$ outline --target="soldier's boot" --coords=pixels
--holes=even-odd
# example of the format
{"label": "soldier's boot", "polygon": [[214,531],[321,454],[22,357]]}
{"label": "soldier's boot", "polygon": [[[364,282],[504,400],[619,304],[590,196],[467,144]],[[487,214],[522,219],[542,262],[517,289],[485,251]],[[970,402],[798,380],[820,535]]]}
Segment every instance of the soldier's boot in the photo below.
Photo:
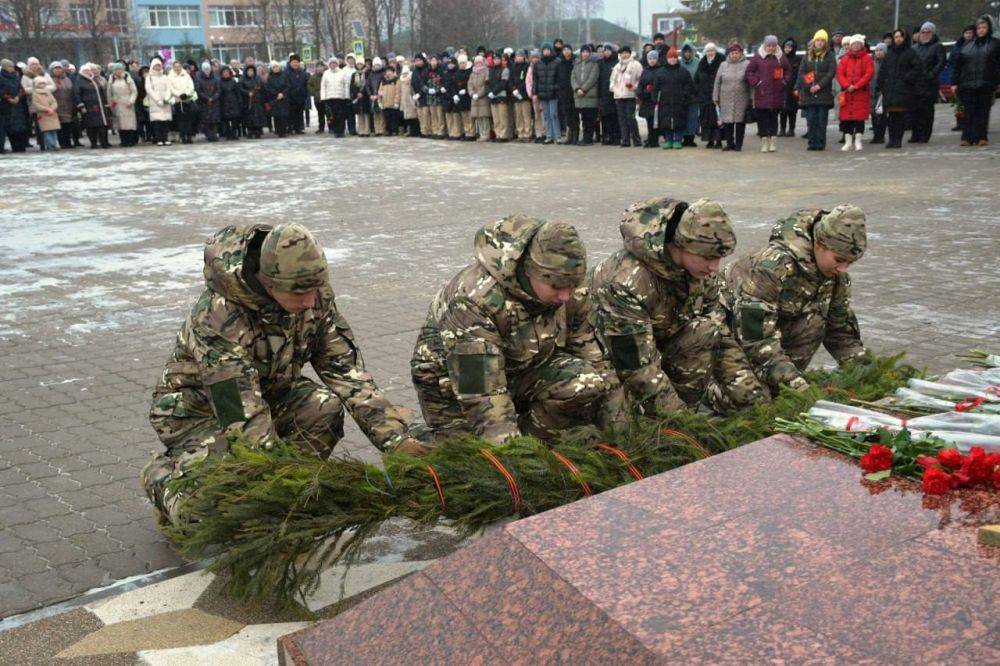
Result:
{"label": "soldier's boot", "polygon": [[181,521],[180,507],[183,496],[168,489],[168,483],[183,476],[185,472],[209,456],[211,447],[207,444],[193,444],[188,447],[173,450],[174,455],[156,454],[140,473],[140,481],[149,499],[158,513],[158,522],[163,525],[178,525]]}
{"label": "soldier's boot", "polygon": [[445,364],[415,357],[411,361],[411,377],[425,423],[433,432],[433,438],[438,441],[470,432],[468,419],[452,388]]}

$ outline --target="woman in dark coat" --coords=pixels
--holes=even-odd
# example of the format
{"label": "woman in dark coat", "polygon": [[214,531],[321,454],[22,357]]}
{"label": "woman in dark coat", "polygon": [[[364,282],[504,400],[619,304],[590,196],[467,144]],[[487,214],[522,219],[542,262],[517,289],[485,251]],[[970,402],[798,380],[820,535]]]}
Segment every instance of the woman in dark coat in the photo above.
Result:
{"label": "woman in dark coat", "polygon": [[837,69],[837,61],[829,46],[827,32],[821,29],[816,32],[800,65],[796,86],[799,104],[807,121],[808,150],[825,150],[829,110],[834,106],[833,87]]}
{"label": "woman in dark coat", "polygon": [[108,136],[110,119],[106,89],[106,82],[101,76],[97,65],[88,64],[81,67],[75,84],[74,95],[76,105],[82,119],[82,124],[87,134],[91,148],[110,148]]}
{"label": "woman in dark coat", "polygon": [[751,88],[762,152],[775,152],[776,148],[775,138],[778,131],[778,114],[784,106],[787,88],[791,85],[791,67],[781,50],[776,36],[768,35],[759,49],[750,61],[746,73],[747,80]]}
{"label": "woman in dark coat", "polygon": [[889,49],[879,71],[878,88],[881,94],[883,107],[887,115],[888,135],[887,149],[901,148],[905,127],[907,112],[913,102],[914,88],[919,78],[920,59],[909,43],[909,36],[904,30],[897,28],[893,33],[893,44]]}
{"label": "woman in dark coat", "polygon": [[219,103],[224,137],[228,140],[238,140],[240,131],[240,125],[242,117],[242,93],[239,83],[233,76],[232,70],[227,66],[223,66],[220,71],[220,98]]}
{"label": "woman in dark coat", "polygon": [[797,119],[798,105],[796,89],[794,83],[797,79],[802,57],[797,54],[797,41],[793,38],[787,38],[783,45],[783,51],[791,69],[791,80],[793,84],[786,87],[785,103],[779,115],[779,137],[795,137],[795,127]]}
{"label": "woman in dark coat", "polygon": [[653,79],[653,88],[652,97],[656,112],[656,126],[665,136],[664,149],[680,149],[683,145],[683,138],[688,122],[688,109],[694,99],[694,85],[690,74],[680,63],[679,54],[676,47],[670,47],[667,53],[667,62]]}
{"label": "woman in dark coat", "polygon": [[977,19],[974,38],[964,43],[956,58],[954,72],[958,95],[963,105],[965,114],[962,137],[962,146],[974,145],[983,146],[988,145],[988,135],[990,111],[997,86],[1000,81],[1000,41],[993,36],[993,23],[987,15]]}
{"label": "woman in dark coat", "polygon": [[717,109],[713,101],[713,94],[715,78],[719,68],[724,59],[718,53],[718,49],[714,43],[708,43],[703,50],[704,54],[698,65],[694,80],[699,110],[699,122],[701,129],[701,139],[706,142],[706,148],[722,148],[721,133]]}
{"label": "woman in dark coat", "polygon": [[0,154],[5,153],[5,139],[9,139],[12,152],[18,153],[25,152],[29,141],[29,135],[31,127],[27,96],[21,85],[22,74],[9,59],[5,59],[0,62]]}
{"label": "woman in dark coat", "polygon": [[239,82],[240,92],[242,97],[243,123],[249,138],[258,139],[262,137],[263,126],[265,125],[264,98],[265,94],[264,85],[258,75],[256,66],[251,64],[244,69],[244,73]]}
{"label": "woman in dark coat", "polygon": [[647,128],[647,138],[644,148],[655,148],[659,146],[659,137],[660,131],[654,115],[654,107],[653,94],[655,87],[654,81],[660,73],[659,58],[659,51],[652,49],[645,54],[645,67],[639,81],[636,97],[639,102],[638,115],[645,119]]}
{"label": "woman in dark coat", "polygon": [[619,61],[618,54],[612,49],[610,44],[605,44],[603,51],[603,57],[600,62],[598,86],[598,105],[600,124],[600,140],[603,145],[617,145],[621,144],[620,129],[617,114],[617,107],[614,96],[610,88],[610,83],[612,72]]}
{"label": "woman in dark coat", "polygon": [[199,110],[199,119],[200,129],[204,134],[209,142],[219,141],[217,131],[221,118],[219,101],[221,93],[220,81],[211,70],[211,65],[205,61],[195,79],[195,88],[197,95],[197,102]]}
{"label": "woman in dark coat", "polygon": [[270,71],[266,86],[266,102],[269,106],[277,134],[281,139],[287,135],[290,110],[288,96],[288,81],[286,77],[286,72],[282,70],[279,63],[272,61],[269,66]]}

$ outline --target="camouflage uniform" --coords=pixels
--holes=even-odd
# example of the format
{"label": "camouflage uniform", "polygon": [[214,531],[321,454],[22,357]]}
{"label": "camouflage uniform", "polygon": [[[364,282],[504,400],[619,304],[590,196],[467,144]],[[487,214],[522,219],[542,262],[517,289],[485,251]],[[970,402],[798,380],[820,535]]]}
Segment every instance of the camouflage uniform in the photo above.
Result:
{"label": "camouflage uniform", "polygon": [[866,247],[865,219],[862,210],[853,206],[838,206],[833,211],[801,210],[776,224],[771,233],[768,246],[756,254],[743,257],[726,269],[725,276],[731,296],[734,332],[759,376],[775,392],[781,383],[799,389],[808,385],[802,375],[821,343],[839,363],[864,357],[865,352],[856,318],[850,303],[850,279],[844,272],[828,279],[818,271],[813,252],[814,240],[841,257],[855,261],[861,257]]}
{"label": "camouflage uniform", "polygon": [[[229,434],[243,433],[252,443],[268,448],[276,437],[287,438],[325,458],[343,435],[344,406],[375,445],[382,448],[401,439],[407,427],[407,410],[394,407],[381,393],[364,365],[349,325],[337,310],[322,249],[302,225],[284,223],[272,229],[268,226],[225,227],[206,242],[204,272],[207,285],[177,335],[175,348],[154,393],[149,419],[166,449],[142,470],[142,482],[150,498],[169,521],[177,498],[163,497],[166,482],[211,453],[225,453]],[[262,283],[281,292],[318,292],[315,307],[296,314],[287,313],[269,296]],[[310,362],[323,385],[302,376],[302,367]]]}
{"label": "camouflage uniform", "polygon": [[[589,301],[586,289],[579,286],[585,276],[585,252],[576,231],[568,225],[516,215],[488,225],[477,233],[475,241],[476,262],[459,272],[434,298],[411,359],[412,377],[425,420],[439,439],[468,432],[496,442],[523,433],[549,439],[560,429],[600,421],[603,426],[614,418],[616,382],[604,361],[589,321]],[[533,294],[528,275],[557,288],[577,287],[569,304],[555,307],[541,303]]]}
{"label": "camouflage uniform", "polygon": [[726,324],[725,310],[720,303],[720,278],[713,276],[698,281],[672,260],[667,247],[667,227],[674,215],[681,215],[672,242],[680,249],[708,258],[724,257],[734,250],[736,239],[728,218],[717,203],[702,199],[689,206],[673,199],[664,198],[635,203],[626,212],[620,227],[625,247],[598,265],[591,277],[594,325],[602,345],[608,350],[629,399],[640,412],[667,411],[694,407],[704,402],[722,413],[767,398],[767,391],[760,384]]}

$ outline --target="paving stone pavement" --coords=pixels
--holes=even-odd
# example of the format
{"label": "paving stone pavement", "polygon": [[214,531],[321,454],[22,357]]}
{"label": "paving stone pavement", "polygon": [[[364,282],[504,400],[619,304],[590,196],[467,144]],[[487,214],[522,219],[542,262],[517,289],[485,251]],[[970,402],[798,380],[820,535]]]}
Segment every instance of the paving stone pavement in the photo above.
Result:
{"label": "paving stone pavement", "polygon": [[[700,150],[660,151],[518,145],[482,145],[421,140],[301,138],[255,142],[3,157],[5,191],[0,203],[0,295],[5,305],[0,316],[0,617],[43,606],[119,579],[181,563],[155,528],[137,473],[158,445],[146,419],[148,400],[182,317],[201,289],[201,242],[225,224],[298,220],[309,225],[327,249],[339,306],[354,328],[368,365],[392,399],[416,408],[409,381],[408,358],[430,298],[443,282],[470,260],[473,231],[490,219],[518,211],[577,224],[595,263],[619,246],[619,214],[633,200],[662,195],[718,198],[736,222],[740,253],[758,249],[775,219],[800,207],[857,203],[869,214],[869,252],[853,271],[857,309],[866,341],[877,352],[907,351],[913,361],[938,371],[957,366],[954,354],[972,347],[1000,347],[1000,221],[1000,148],[960,149],[943,107],[932,144],[890,152],[871,145],[860,153],[808,153],[801,138],[780,139],[777,154],[733,153]],[[341,450],[375,460],[377,452],[352,428]]]}

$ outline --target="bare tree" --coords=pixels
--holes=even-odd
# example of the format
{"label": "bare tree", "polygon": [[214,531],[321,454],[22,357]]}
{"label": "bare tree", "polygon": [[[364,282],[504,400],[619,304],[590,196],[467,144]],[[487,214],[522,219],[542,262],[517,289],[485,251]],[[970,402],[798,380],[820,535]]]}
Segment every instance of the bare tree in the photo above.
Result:
{"label": "bare tree", "polygon": [[330,37],[332,49],[338,53],[345,53],[349,47],[349,40],[350,16],[354,6],[352,0],[322,0],[325,4],[325,17],[327,33]]}
{"label": "bare tree", "polygon": [[386,35],[386,46],[389,51],[395,50],[394,38],[400,28],[400,24],[403,12],[403,4],[404,0],[377,0],[378,8],[382,16]]}
{"label": "bare tree", "polygon": [[573,11],[575,17],[585,20],[585,28],[584,41],[588,43],[592,42],[591,25],[591,18],[602,13],[604,6],[604,0],[570,0],[570,7]]}
{"label": "bare tree", "polygon": [[58,6],[57,0],[8,0],[7,5],[10,13],[17,22],[16,34],[24,50],[29,53],[41,53],[40,49],[44,49],[46,40],[55,37],[58,30],[57,26]]}

